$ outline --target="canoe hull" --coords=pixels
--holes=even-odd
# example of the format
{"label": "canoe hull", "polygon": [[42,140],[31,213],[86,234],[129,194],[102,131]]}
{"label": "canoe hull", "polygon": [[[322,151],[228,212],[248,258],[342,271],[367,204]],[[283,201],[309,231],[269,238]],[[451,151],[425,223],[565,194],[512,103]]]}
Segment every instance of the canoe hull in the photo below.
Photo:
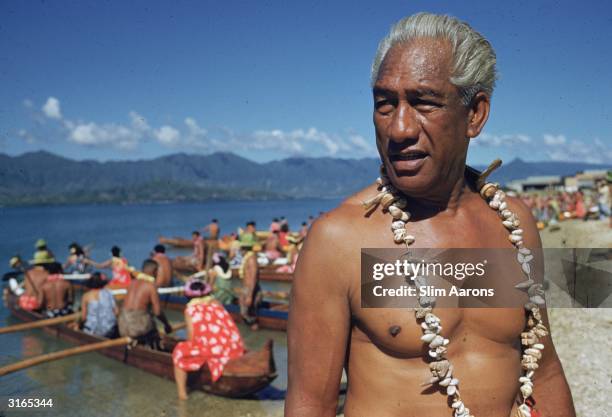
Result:
{"label": "canoe hull", "polygon": [[[198,389],[211,394],[227,397],[243,397],[251,395],[268,386],[277,376],[273,353],[273,340],[269,340],[262,350],[248,352],[242,357],[228,362],[220,379],[213,383],[207,366],[189,375],[189,384],[192,389]],[[172,358],[171,353],[153,350],[140,346],[128,347],[118,346],[105,349],[99,352],[106,356],[125,363],[150,373],[174,381],[174,375]],[[71,328],[66,325],[58,325],[51,327],[44,328],[45,332],[78,345],[98,342],[106,340]],[[13,316],[23,321],[29,322],[43,318],[40,314],[19,309],[14,301],[9,300],[8,306]],[[175,346],[176,340],[165,337],[164,342],[169,351]]]}

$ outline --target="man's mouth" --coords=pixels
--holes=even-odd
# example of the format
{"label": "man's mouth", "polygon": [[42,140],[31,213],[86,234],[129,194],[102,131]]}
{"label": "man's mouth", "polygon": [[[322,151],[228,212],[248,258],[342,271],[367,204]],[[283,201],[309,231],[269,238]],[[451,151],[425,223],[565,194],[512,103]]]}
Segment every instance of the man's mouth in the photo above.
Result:
{"label": "man's mouth", "polygon": [[394,154],[389,155],[389,158],[391,162],[398,161],[405,161],[416,160],[425,158],[428,154],[426,152],[418,150],[414,150],[412,151]]}
{"label": "man's mouth", "polygon": [[416,173],[421,167],[429,156],[427,152],[419,150],[411,150],[405,152],[390,154],[389,156],[389,160],[396,172],[400,173]]}

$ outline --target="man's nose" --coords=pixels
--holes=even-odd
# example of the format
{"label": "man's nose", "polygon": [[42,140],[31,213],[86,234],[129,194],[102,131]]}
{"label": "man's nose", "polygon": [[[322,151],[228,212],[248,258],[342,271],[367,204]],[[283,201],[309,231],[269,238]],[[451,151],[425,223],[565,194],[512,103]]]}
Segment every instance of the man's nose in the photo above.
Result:
{"label": "man's nose", "polygon": [[393,116],[390,127],[389,134],[389,139],[398,143],[402,143],[408,140],[414,140],[418,139],[418,124],[416,118],[416,112],[409,104],[400,102]]}

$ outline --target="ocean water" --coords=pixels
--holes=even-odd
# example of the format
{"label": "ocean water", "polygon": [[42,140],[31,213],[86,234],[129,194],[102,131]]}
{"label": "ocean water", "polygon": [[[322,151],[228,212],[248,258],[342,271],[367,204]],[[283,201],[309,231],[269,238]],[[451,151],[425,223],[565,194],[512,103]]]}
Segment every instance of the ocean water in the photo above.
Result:
{"label": "ocean water", "polygon": [[[194,392],[186,403],[177,400],[174,383],[120,363],[95,353],[91,353],[40,365],[0,378],[0,416],[190,416],[281,416],[286,385],[286,336],[284,332],[261,330],[254,333],[244,326],[239,325],[247,347],[254,349],[260,348],[270,337],[275,343],[274,351],[279,377],[257,399],[231,400]],[[222,234],[229,233],[249,220],[256,220],[259,229],[267,229],[273,217],[286,216],[293,231],[311,215],[316,217],[321,211],[327,211],[338,205],[341,200],[298,200],[300,201],[221,202],[183,204],[99,205],[0,208],[0,272],[7,270],[9,257],[20,253],[26,260],[31,258],[35,239],[45,238],[58,259],[63,262],[69,253],[67,247],[73,240],[89,247],[92,258],[99,261],[110,257],[110,246],[119,245],[132,265],[139,265],[148,255],[160,235],[188,237],[192,230],[202,228],[213,218],[218,218]],[[25,358],[66,348],[73,346],[39,330],[0,335],[0,366],[12,363]],[[7,409],[8,398],[52,398],[54,404],[53,408],[30,410]],[[2,304],[0,308],[0,327],[18,323]],[[175,322],[183,321],[180,312],[167,311],[170,321]],[[169,256],[180,252],[171,250]]]}
{"label": "ocean water", "polygon": [[328,211],[340,203],[340,199],[310,200],[256,201],[121,205],[85,205],[0,208],[0,271],[8,267],[8,259],[18,253],[25,259],[31,259],[34,249],[33,245],[38,238],[44,238],[59,261],[63,262],[68,257],[68,245],[74,241],[90,248],[91,257],[99,261],[109,259],[112,245],[118,245],[131,263],[138,266],[147,257],[160,236],[180,236],[189,238],[192,231],[204,227],[214,218],[218,218],[222,234],[230,233],[250,220],[256,221],[258,229],[267,229],[273,218],[283,216],[288,219],[291,230],[298,230],[302,222],[307,220],[309,215],[316,216],[322,211]]}

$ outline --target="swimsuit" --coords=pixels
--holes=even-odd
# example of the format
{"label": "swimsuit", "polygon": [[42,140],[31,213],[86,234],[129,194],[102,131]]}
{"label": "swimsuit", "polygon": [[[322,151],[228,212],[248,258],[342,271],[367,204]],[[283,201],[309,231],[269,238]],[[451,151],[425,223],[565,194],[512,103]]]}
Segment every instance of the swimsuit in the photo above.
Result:
{"label": "swimsuit", "polygon": [[38,302],[37,297],[30,295],[24,295],[26,294],[19,296],[19,307],[24,310],[30,311],[37,310],[41,307],[40,306]]}

